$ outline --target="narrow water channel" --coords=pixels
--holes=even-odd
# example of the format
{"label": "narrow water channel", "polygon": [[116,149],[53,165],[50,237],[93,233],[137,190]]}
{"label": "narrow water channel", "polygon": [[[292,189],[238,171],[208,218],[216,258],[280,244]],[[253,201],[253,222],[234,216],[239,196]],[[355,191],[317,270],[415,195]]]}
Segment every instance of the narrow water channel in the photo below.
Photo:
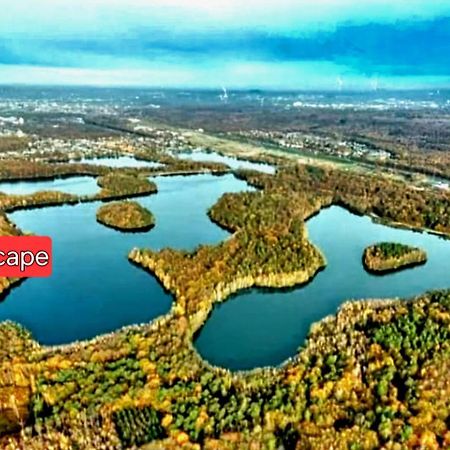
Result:
{"label": "narrow water channel", "polygon": [[78,163],[98,165],[111,167],[118,168],[136,168],[147,167],[151,168],[164,166],[160,163],[152,161],[140,160],[135,158],[131,156],[119,156],[117,157],[106,157],[88,158],[84,158],[78,161],[72,161]]}
{"label": "narrow water channel", "polygon": [[192,161],[201,162],[201,161],[223,163],[227,165],[232,169],[248,169],[270,174],[275,174],[276,168],[270,164],[254,162],[240,159],[233,157],[220,154],[216,152],[211,152],[195,150],[191,152],[185,152],[177,153],[174,155],[181,159],[187,159]]}
{"label": "narrow water channel", "polygon": [[31,194],[40,191],[59,191],[76,195],[91,195],[95,194],[100,190],[95,177],[85,176],[74,176],[76,177],[58,178],[50,180],[26,181],[0,182],[0,192],[13,195],[20,195]]}

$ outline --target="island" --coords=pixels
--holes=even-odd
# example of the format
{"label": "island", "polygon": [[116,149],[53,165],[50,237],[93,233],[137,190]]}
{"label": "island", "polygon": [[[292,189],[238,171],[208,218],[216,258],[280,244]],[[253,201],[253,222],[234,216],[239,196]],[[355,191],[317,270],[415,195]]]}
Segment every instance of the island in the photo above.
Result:
{"label": "island", "polygon": [[426,263],[427,259],[427,255],[426,252],[418,248],[398,243],[388,242],[383,242],[368,247],[364,250],[363,259],[364,266],[368,272],[378,273],[379,274],[386,273],[412,267]]}
{"label": "island", "polygon": [[109,203],[100,207],[97,211],[96,216],[98,222],[106,226],[123,231],[143,231],[151,229],[155,223],[153,214],[148,210],[135,201],[121,201],[119,202]]}

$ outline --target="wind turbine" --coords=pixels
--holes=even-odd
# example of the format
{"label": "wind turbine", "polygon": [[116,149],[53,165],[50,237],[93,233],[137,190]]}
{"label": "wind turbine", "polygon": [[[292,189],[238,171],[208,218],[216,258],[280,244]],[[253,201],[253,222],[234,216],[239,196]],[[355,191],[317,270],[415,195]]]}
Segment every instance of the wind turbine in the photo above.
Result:
{"label": "wind turbine", "polygon": [[222,88],[223,94],[220,94],[219,96],[221,101],[226,103],[228,100],[228,94],[226,89],[223,85]]}

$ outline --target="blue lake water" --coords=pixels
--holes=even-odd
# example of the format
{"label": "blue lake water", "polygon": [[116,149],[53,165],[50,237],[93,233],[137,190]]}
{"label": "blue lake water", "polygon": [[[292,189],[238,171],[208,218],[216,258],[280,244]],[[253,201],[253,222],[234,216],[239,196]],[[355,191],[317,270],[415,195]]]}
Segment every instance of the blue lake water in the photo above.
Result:
{"label": "blue lake water", "polygon": [[76,195],[89,195],[96,194],[100,189],[97,183],[96,178],[87,176],[75,176],[77,177],[61,178],[57,178],[52,180],[28,181],[0,182],[0,191],[8,194],[23,195],[45,190],[50,191],[59,191]]}
{"label": "blue lake water", "polygon": [[[133,246],[157,250],[166,247],[191,250],[200,244],[213,244],[227,238],[228,233],[211,223],[205,212],[224,193],[251,189],[244,182],[231,176],[198,175],[189,177],[155,177],[158,194],[136,199],[155,214],[156,226],[151,231],[140,233],[122,233],[96,223],[95,214],[100,202],[14,212],[10,216],[23,230],[52,237],[54,244],[54,274],[49,278],[27,280],[9,293],[0,305],[0,320],[9,319],[23,324],[43,344],[59,344],[92,337],[129,324],[147,322],[170,310],[172,299],[151,275],[129,263],[126,256]],[[450,242],[436,236],[391,228],[373,223],[369,218],[356,216],[339,207],[331,207],[310,220],[307,224],[311,240],[322,249],[329,263],[308,286],[288,290],[265,291],[254,289],[246,290],[214,308],[213,313],[200,332],[195,344],[201,355],[211,363],[235,370],[278,364],[294,354],[306,337],[311,324],[336,311],[341,303],[347,299],[410,296],[432,289],[450,287]],[[361,261],[364,247],[379,241],[394,241],[419,246],[427,251],[429,259],[427,265],[381,277],[365,273]],[[45,189],[51,187],[55,181],[31,183]],[[94,180],[85,176],[85,183]]]}
{"label": "blue lake water", "polygon": [[150,167],[148,168],[161,167],[162,164],[152,161],[140,160],[130,156],[121,156],[117,157],[89,158],[84,158],[79,161],[73,161],[87,164],[91,164],[119,168],[125,168],[123,167],[131,168]]}
{"label": "blue lake water", "polygon": [[144,206],[150,209],[155,216],[156,226],[151,231],[140,233],[122,233],[98,224],[95,217],[99,202],[21,211],[10,214],[11,219],[23,230],[31,231],[39,235],[50,235],[53,240],[53,275],[48,278],[28,279],[9,293],[0,305],[0,320],[8,319],[19,322],[29,329],[37,340],[44,344],[59,344],[92,337],[129,324],[147,322],[165,313],[170,309],[172,297],[164,291],[154,277],[129,262],[126,256],[133,247],[160,249],[167,246],[191,250],[200,244],[212,244],[227,238],[228,233],[213,224],[205,213],[223,193],[249,189],[246,183],[229,175],[218,177],[211,175],[199,175],[190,177],[158,177],[154,179],[158,187],[158,194],[136,199]]}
{"label": "blue lake water", "polygon": [[[213,313],[200,332],[195,344],[200,354],[211,363],[234,370],[249,369],[260,366],[277,365],[296,353],[299,346],[303,343],[312,324],[330,314],[334,314],[342,302],[349,299],[407,297],[430,290],[450,287],[450,241],[431,235],[393,228],[373,223],[368,217],[358,217],[339,207],[330,207],[307,222],[310,238],[323,252],[328,262],[326,269],[318,274],[310,284],[288,291],[251,289],[241,292],[214,308]],[[379,241],[393,241],[417,246],[427,251],[429,260],[426,265],[383,276],[370,275],[363,269],[362,256],[365,247]]]}
{"label": "blue lake water", "polygon": [[248,169],[271,174],[275,174],[276,168],[270,164],[253,162],[240,159],[229,156],[222,155],[216,152],[196,151],[186,152],[177,153],[174,155],[181,159],[186,159],[198,162],[204,161],[211,162],[223,163],[227,165],[232,169]]}

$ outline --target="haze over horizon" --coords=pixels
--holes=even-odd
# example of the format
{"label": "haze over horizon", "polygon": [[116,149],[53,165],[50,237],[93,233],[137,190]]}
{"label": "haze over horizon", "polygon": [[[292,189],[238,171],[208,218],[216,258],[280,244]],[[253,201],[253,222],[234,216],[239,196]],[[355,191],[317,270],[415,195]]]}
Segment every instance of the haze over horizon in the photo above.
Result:
{"label": "haze over horizon", "polygon": [[20,0],[7,7],[0,18],[0,84],[22,84],[215,88],[219,87],[312,90],[432,89],[450,87],[450,2],[418,0],[369,0],[363,3],[355,0],[247,0],[243,6],[238,0],[183,1],[179,0],[81,0],[76,3],[64,0]]}

